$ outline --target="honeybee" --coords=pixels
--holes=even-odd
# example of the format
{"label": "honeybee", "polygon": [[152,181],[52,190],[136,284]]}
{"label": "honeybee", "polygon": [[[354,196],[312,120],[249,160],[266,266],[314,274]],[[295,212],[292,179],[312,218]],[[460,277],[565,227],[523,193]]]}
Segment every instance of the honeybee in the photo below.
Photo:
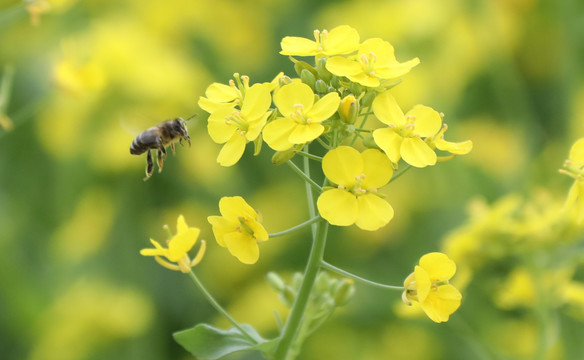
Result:
{"label": "honeybee", "polygon": [[[134,155],[140,155],[147,151],[146,177],[142,180],[146,181],[150,178],[153,172],[153,162],[151,150],[157,150],[158,173],[162,171],[164,159],[166,159],[166,148],[169,144],[174,156],[176,153],[174,144],[177,140],[182,146],[182,139],[186,140],[190,147],[191,143],[188,133],[186,120],[180,118],[176,118],[172,120],[165,121],[153,127],[151,127],[137,135],[130,146],[130,153]],[[188,120],[197,115],[196,114],[187,119]]]}

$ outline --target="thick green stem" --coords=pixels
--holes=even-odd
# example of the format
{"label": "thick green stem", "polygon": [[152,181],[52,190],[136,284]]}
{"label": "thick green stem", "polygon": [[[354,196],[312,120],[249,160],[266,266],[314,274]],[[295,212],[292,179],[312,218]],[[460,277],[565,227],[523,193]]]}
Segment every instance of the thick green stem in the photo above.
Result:
{"label": "thick green stem", "polygon": [[301,286],[283,330],[281,339],[276,349],[275,356],[275,360],[287,360],[288,353],[300,328],[305,309],[306,309],[312,288],[316,279],[324,253],[328,228],[328,222],[322,219],[318,222],[316,235],[314,239]]}
{"label": "thick green stem", "polygon": [[240,331],[243,336],[244,336],[253,343],[257,345],[257,341],[243,329],[237,321],[231,317],[223,307],[217,302],[200,281],[196,276],[192,270],[189,273],[189,275],[193,281],[201,291],[212,306],[220,313]]}
{"label": "thick green stem", "polygon": [[386,289],[393,290],[403,291],[405,288],[402,286],[395,286],[383,284],[371,281],[367,279],[358,276],[342,269],[336,267],[330,264],[323,260],[321,263],[321,267],[336,273],[355,280],[365,284]]}
{"label": "thick green stem", "polygon": [[271,238],[286,235],[300,229],[305,227],[314,223],[320,219],[320,216],[316,216],[304,222],[286,230],[279,232],[271,234],[269,234],[270,239]]}

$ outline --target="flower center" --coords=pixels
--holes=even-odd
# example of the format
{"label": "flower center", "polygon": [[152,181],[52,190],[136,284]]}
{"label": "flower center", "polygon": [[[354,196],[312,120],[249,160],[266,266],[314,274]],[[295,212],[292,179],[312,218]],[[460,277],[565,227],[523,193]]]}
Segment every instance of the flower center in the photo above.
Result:
{"label": "flower center", "polygon": [[367,53],[369,54],[362,54],[360,58],[361,63],[363,70],[367,75],[371,76],[375,76],[375,66],[377,59],[375,53],[371,52]]}
{"label": "flower center", "polygon": [[290,113],[289,118],[299,124],[308,124],[312,123],[310,118],[306,118],[304,114],[304,105],[302,104],[296,104],[292,107],[294,107],[294,112]]}
{"label": "flower center", "polygon": [[362,182],[366,179],[366,175],[365,174],[361,174],[355,177],[356,182],[350,190],[350,192],[357,196],[363,195],[369,192],[375,192],[378,190],[376,189],[366,189],[362,187]]}
{"label": "flower center", "polygon": [[247,122],[241,115],[240,111],[234,110],[231,115],[227,116],[225,119],[225,123],[228,125],[235,125],[238,129],[240,131],[244,133],[248,131],[249,124]]}
{"label": "flower center", "polygon": [[240,232],[244,231],[248,234],[253,237],[254,236],[254,232],[251,228],[248,223],[248,219],[244,218],[243,216],[239,216],[238,219],[240,226],[239,225],[236,229]]}
{"label": "flower center", "polygon": [[323,30],[322,32],[318,30],[314,30],[314,35],[317,45],[317,49],[319,53],[324,53],[326,47],[326,43],[328,38],[328,32],[327,30]]}

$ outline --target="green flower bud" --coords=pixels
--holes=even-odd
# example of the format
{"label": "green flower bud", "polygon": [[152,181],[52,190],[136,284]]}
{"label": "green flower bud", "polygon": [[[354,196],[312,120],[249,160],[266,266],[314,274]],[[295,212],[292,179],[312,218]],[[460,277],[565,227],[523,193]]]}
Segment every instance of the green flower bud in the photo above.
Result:
{"label": "green flower bud", "polygon": [[280,295],[280,298],[283,302],[285,304],[290,308],[293,304],[296,297],[296,291],[289,286],[285,286],[283,290]]}
{"label": "green flower bud", "polygon": [[306,69],[302,69],[300,76],[302,82],[310,86],[313,91],[314,91],[315,87],[315,83],[316,79],[314,75],[310,71]]}
{"label": "green flower bud", "polygon": [[303,61],[293,59],[294,64],[294,68],[299,77],[300,75],[301,77],[302,70],[306,70],[311,72],[316,78],[318,76],[316,69],[309,64]]}
{"label": "green flower bud", "polygon": [[285,75],[278,79],[278,83],[280,87],[284,86],[285,85],[292,83],[292,80],[289,76]]}
{"label": "green flower bud", "polygon": [[319,79],[315,81],[315,89],[318,94],[327,93],[328,87],[326,83],[323,80]]}
{"label": "green flower bud", "polygon": [[377,94],[375,91],[369,91],[361,98],[360,102],[363,107],[367,107],[372,105],[372,103],[375,98]]}
{"label": "green flower bud", "polygon": [[284,151],[277,151],[272,157],[272,163],[275,165],[280,165],[286,162],[294,157],[302,147],[303,145],[302,143],[299,150],[298,147],[300,145],[296,145],[296,146]]}
{"label": "green flower bud", "polygon": [[355,289],[354,282],[352,279],[343,278],[335,284],[332,295],[336,306],[343,306],[352,298],[355,293]]}
{"label": "green flower bud", "polygon": [[331,78],[330,83],[335,89],[339,89],[341,86],[339,79],[339,77],[335,75],[334,74]]}
{"label": "green flower bud", "polygon": [[372,149],[380,149],[379,147],[376,143],[373,137],[373,136],[370,135],[363,138],[362,142],[365,147]]}
{"label": "green flower bud", "polygon": [[270,286],[271,287],[278,292],[283,292],[286,285],[285,284],[283,280],[277,273],[273,272],[269,272],[267,275],[267,281]]}
{"label": "green flower bud", "polygon": [[350,91],[357,96],[358,96],[361,94],[363,89],[361,85],[357,83],[351,82],[349,88]]}
{"label": "green flower bud", "polygon": [[292,288],[296,289],[297,290],[299,289],[303,279],[303,275],[301,273],[297,272],[293,275],[291,283]]}
{"label": "green flower bud", "polygon": [[315,293],[318,294],[324,294],[328,292],[330,287],[330,278],[326,272],[322,272],[320,273],[319,273],[315,282],[314,289]]}
{"label": "green flower bud", "polygon": [[327,59],[325,57],[321,57],[318,62],[316,68],[319,77],[325,81],[325,82],[329,82],[331,79],[333,75],[326,68],[326,63]]}
{"label": "green flower bud", "polygon": [[340,116],[341,120],[347,124],[354,124],[357,119],[357,117],[359,110],[359,104],[355,97],[351,94],[342,99],[339,108],[338,112]]}

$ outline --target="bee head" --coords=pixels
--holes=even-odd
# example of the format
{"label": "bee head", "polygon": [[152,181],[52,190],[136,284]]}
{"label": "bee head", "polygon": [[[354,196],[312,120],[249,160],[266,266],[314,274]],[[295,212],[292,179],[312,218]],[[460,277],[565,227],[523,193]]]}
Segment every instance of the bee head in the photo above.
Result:
{"label": "bee head", "polygon": [[174,132],[179,135],[190,143],[190,138],[188,134],[187,123],[186,121],[190,119],[185,120],[181,118],[175,118],[173,122],[173,132]]}

